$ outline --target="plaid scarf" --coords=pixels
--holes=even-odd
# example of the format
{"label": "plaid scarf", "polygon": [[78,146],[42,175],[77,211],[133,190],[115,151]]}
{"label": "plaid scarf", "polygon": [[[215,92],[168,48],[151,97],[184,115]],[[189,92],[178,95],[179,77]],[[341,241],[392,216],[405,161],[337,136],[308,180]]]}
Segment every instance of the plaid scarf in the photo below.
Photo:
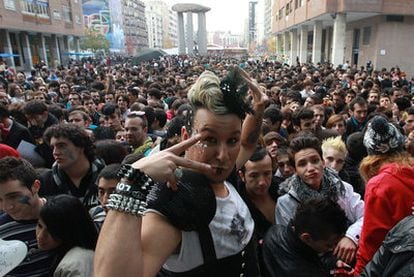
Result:
{"label": "plaid scarf", "polygon": [[322,183],[318,191],[312,188],[301,180],[299,176],[295,175],[288,180],[291,182],[291,188],[293,188],[297,194],[298,197],[301,202],[311,199],[315,198],[326,197],[336,202],[341,194],[343,197],[345,194],[345,189],[344,185],[342,181],[339,177],[333,170],[329,168],[325,168],[323,174],[323,178]]}

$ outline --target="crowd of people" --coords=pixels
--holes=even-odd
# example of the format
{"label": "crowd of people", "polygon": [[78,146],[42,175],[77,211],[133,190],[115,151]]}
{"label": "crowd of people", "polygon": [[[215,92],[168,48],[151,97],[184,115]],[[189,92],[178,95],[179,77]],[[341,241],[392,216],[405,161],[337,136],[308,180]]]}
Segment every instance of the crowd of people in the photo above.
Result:
{"label": "crowd of people", "polygon": [[28,76],[0,62],[0,239],[24,241],[27,246],[27,257],[6,276],[360,276],[412,276],[414,272],[413,228],[414,182],[414,81],[397,67],[377,70],[347,65],[335,67],[330,64],[303,64],[289,65],[267,60],[241,60],[223,57],[167,56],[133,66],[130,60],[119,58],[102,62],[92,59],[74,60],[66,67],[51,69],[43,65],[32,70]]}

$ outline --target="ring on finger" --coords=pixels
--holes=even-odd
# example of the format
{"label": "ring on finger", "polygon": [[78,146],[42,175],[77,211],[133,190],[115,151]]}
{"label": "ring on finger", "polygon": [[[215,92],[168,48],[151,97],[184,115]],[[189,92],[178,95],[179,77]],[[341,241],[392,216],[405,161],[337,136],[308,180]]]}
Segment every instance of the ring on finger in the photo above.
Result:
{"label": "ring on finger", "polygon": [[174,170],[174,174],[177,179],[179,179],[183,176],[183,172],[182,168],[178,167]]}

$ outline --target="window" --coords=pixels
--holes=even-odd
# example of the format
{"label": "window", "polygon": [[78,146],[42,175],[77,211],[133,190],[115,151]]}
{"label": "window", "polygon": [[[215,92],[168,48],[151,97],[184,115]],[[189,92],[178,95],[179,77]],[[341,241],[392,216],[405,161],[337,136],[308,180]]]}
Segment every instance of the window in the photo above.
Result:
{"label": "window", "polygon": [[295,0],[295,7],[296,9],[304,5],[304,0]]}
{"label": "window", "polygon": [[71,8],[69,6],[63,5],[62,7],[63,13],[63,17],[65,21],[66,22],[71,23],[72,21],[72,17]]}
{"label": "window", "polygon": [[4,5],[5,9],[12,10],[16,10],[15,3],[15,1],[13,0],[4,0]]}
{"label": "window", "polygon": [[386,20],[389,22],[403,22],[404,20],[404,16],[396,15],[387,15]]}
{"label": "window", "polygon": [[61,15],[59,11],[57,10],[53,10],[53,18],[56,20],[60,20],[61,19]]}
{"label": "window", "polygon": [[281,8],[279,11],[279,17],[278,15],[279,19],[280,21],[283,17],[284,12],[284,8]]}
{"label": "window", "polygon": [[371,27],[364,27],[363,30],[363,45],[369,45],[370,43],[371,31]]}
{"label": "window", "polygon": [[286,16],[290,14],[293,10],[293,1],[289,1],[291,2],[287,3],[286,8]]}
{"label": "window", "polygon": [[32,14],[38,16],[38,17],[49,18],[49,1],[47,0],[23,0],[21,1],[22,13],[28,14]]}

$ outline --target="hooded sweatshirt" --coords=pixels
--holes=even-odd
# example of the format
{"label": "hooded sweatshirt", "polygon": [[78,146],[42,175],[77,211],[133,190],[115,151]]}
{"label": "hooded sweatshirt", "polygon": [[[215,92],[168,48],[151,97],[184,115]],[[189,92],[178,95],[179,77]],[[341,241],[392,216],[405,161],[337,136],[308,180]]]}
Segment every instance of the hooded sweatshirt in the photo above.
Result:
{"label": "hooded sweatshirt", "polygon": [[357,263],[355,269],[355,274],[360,274],[367,263],[371,260],[375,253],[379,248],[389,230],[405,217],[411,214],[411,209],[414,199],[414,166],[409,167],[400,165],[396,163],[390,163],[381,167],[378,174],[370,179],[366,185],[365,198],[364,219],[357,257]]}

